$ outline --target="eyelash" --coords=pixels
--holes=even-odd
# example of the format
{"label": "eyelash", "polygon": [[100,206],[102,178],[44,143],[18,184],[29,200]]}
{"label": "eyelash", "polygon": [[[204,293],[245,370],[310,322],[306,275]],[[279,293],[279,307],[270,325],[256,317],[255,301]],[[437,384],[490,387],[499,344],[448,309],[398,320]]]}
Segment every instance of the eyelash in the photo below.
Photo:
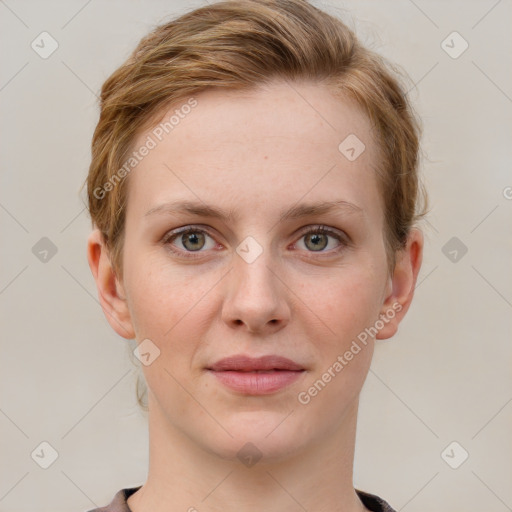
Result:
{"label": "eyelash", "polygon": [[[167,246],[170,251],[180,256],[187,254],[186,258],[192,259],[201,257],[202,250],[194,251],[184,251],[175,249],[172,245],[172,242],[177,238],[182,235],[190,233],[203,233],[213,238],[209,231],[203,228],[194,226],[188,226],[180,230],[167,233],[162,239],[162,243]],[[336,239],[340,245],[335,249],[326,252],[322,251],[318,251],[318,254],[336,254],[350,245],[347,239],[336,231],[333,230],[325,226],[318,225],[300,233],[299,240],[305,236],[311,234],[323,234],[328,235]],[[314,254],[316,251],[307,251]]]}

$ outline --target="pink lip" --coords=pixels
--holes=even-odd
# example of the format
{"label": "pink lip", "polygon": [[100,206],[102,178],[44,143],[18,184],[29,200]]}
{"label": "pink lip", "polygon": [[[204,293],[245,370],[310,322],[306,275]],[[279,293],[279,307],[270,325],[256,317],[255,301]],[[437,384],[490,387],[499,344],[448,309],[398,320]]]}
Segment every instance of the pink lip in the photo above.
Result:
{"label": "pink lip", "polygon": [[242,355],[237,355],[225,358],[218,361],[210,367],[208,369],[215,371],[248,371],[282,370],[299,371],[304,370],[303,367],[291,360],[277,355],[269,355],[258,358]]}
{"label": "pink lip", "polygon": [[306,371],[303,367],[291,360],[277,355],[264,356],[259,358],[253,358],[242,355],[238,355],[219,360],[212,366],[207,369],[226,386],[240,393],[252,395],[260,395],[273,393],[289,385],[300,377]]}

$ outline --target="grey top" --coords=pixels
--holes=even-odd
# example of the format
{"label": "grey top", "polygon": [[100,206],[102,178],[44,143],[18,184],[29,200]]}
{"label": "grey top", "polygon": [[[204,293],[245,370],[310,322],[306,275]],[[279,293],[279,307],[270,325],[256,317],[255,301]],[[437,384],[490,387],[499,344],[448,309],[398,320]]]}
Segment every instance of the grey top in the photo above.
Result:
{"label": "grey top", "polygon": [[[89,512],[132,512],[128,506],[127,499],[138,490],[141,486],[137,487],[120,489],[115,495],[110,504],[104,507],[98,508],[88,511]],[[389,504],[378,496],[355,489],[357,494],[364,506],[373,512],[396,512]]]}

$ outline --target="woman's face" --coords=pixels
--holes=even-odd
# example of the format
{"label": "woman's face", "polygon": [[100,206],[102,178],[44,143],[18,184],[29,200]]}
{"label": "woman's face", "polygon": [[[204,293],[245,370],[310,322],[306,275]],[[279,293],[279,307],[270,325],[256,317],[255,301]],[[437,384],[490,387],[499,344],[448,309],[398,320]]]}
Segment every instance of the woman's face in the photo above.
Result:
{"label": "woman's face", "polygon": [[[354,105],[331,96],[325,87],[317,84],[277,82],[251,93],[212,90],[195,95],[195,107],[179,109],[185,100],[164,114],[163,123],[176,114],[172,124],[156,126],[138,136],[133,148],[151,147],[130,175],[123,255],[124,270],[120,287],[127,306],[126,328],[142,343],[143,368],[150,392],[150,413],[178,436],[183,436],[210,452],[230,459],[249,441],[270,458],[290,455],[331,437],[357,413],[357,399],[371,363],[374,339],[368,334],[384,312],[387,322],[377,322],[379,337],[389,337],[396,329],[398,315],[388,274],[383,231],[383,208],[374,168],[379,158],[367,118]],[[290,359],[296,366],[288,367],[278,357]],[[249,359],[273,356],[261,362]]]}

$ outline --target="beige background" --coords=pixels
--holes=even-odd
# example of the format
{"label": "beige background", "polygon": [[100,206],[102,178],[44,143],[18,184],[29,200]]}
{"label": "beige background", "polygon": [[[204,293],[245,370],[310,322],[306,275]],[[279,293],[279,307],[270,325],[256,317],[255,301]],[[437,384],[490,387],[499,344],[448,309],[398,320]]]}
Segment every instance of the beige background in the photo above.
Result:
{"label": "beige background", "polygon": [[[512,397],[511,346],[512,278],[510,268],[512,209],[511,143],[512,139],[512,72],[510,33],[511,1],[315,1],[314,3],[342,17],[368,45],[402,65],[415,85],[409,93],[425,123],[423,171],[433,208],[425,228],[425,255],[414,302],[397,336],[379,344],[361,398],[354,478],[355,486],[380,495],[399,511],[502,512],[512,509]],[[130,344],[115,334],[102,314],[84,251],[90,224],[79,189],[87,173],[91,137],[98,115],[95,96],[104,80],[126,58],[140,38],[154,26],[202,2],[165,1],[0,1],[0,35],[2,44],[0,94],[2,142],[1,147],[0,219],[2,238],[0,293],[2,337],[0,379],[0,512],[80,512],[108,503],[119,488],[143,484],[146,475],[147,439],[145,420],[134,399],[135,369],[128,356]],[[60,46],[44,60],[30,46],[42,31],[48,31]],[[42,469],[30,455],[45,440],[59,453],[49,469]],[[456,30],[470,46],[457,59],[448,55],[440,44]],[[58,251],[43,264],[32,251],[43,236],[51,240]],[[454,262],[442,250],[453,236],[467,247],[467,253]],[[456,470],[447,465],[460,463],[463,449],[470,455]],[[454,39],[452,52],[461,48],[462,39]]]}

